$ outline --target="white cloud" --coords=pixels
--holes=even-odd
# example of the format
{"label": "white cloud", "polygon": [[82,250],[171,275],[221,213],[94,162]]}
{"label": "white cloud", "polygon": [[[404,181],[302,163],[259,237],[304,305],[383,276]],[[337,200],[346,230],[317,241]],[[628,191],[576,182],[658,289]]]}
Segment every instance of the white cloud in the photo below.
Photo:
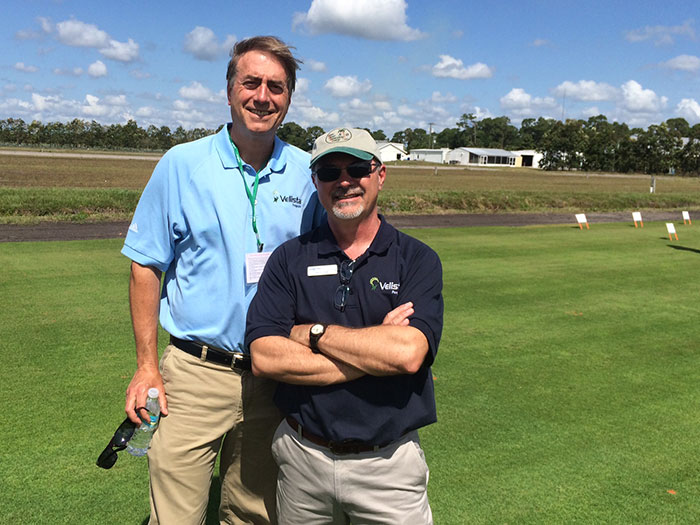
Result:
{"label": "white cloud", "polygon": [[550,45],[549,41],[545,39],[537,38],[531,44],[531,46],[536,47],[541,47]]}
{"label": "white cloud", "polygon": [[294,121],[302,127],[319,126],[327,130],[337,126],[340,122],[340,118],[337,112],[328,112],[314,105],[311,100],[304,96],[298,96],[295,91],[295,95],[292,100],[286,122]]}
{"label": "white cloud", "polygon": [[72,69],[68,69],[54,68],[53,71],[54,75],[70,76],[80,77],[85,71],[80,67],[75,67]]}
{"label": "white cloud", "polygon": [[700,71],[700,60],[697,56],[689,55],[680,55],[662,64],[663,65],[671,69],[684,71],[691,72],[696,72]]}
{"label": "white cloud", "polygon": [[108,46],[110,38],[108,34],[93,24],[89,24],[73,19],[56,23],[56,31],[58,41],[66,45],[76,47],[83,47],[100,48]]}
{"label": "white cloud", "polygon": [[14,69],[24,72],[29,73],[34,73],[39,71],[39,68],[35,66],[31,65],[25,65],[24,62],[18,62],[14,64]]}
{"label": "white cloud", "polygon": [[555,96],[570,98],[576,100],[592,102],[613,100],[617,97],[618,90],[612,86],[605,83],[600,83],[588,80],[581,80],[575,83],[570,81],[565,81],[555,88],[552,92]]}
{"label": "white cloud", "polygon": [[355,96],[370,91],[372,87],[371,82],[367,79],[361,82],[357,78],[356,76],[335,76],[327,81],[324,87],[330,92],[332,96],[342,98]]}
{"label": "white cloud", "polygon": [[224,41],[220,43],[215,34],[210,28],[197,26],[185,36],[184,45],[184,50],[199,60],[212,61],[218,59],[221,55],[229,52],[236,40],[235,35],[228,35]]}
{"label": "white cloud", "polygon": [[700,122],[700,103],[694,99],[682,99],[676,108],[676,112],[679,116],[684,118],[690,123],[696,123]]}
{"label": "white cloud", "polygon": [[152,74],[141,69],[134,69],[129,72],[130,77],[131,76],[137,79],[144,79],[151,78]]}
{"label": "white cloud", "polygon": [[178,91],[179,96],[185,99],[211,103],[223,103],[226,99],[226,94],[224,90],[222,90],[217,93],[211,90],[197,81],[193,81],[187,86],[181,87]]}
{"label": "white cloud", "polygon": [[[139,45],[130,37],[127,42],[120,42],[111,38],[109,34],[93,24],[88,24],[78,20],[72,19],[55,24],[56,39],[61,43],[73,47],[85,47],[97,49],[105,57],[116,61],[131,62],[137,59],[139,55]],[[41,25],[46,33],[50,32],[54,29],[45,18]]]}
{"label": "white cloud", "polygon": [[107,75],[107,68],[105,64],[101,61],[97,60],[89,66],[87,71],[90,76],[94,78],[102,77]]}
{"label": "white cloud", "polygon": [[108,114],[109,110],[105,105],[101,104],[99,98],[88,93],[85,98],[85,104],[82,108],[83,114],[93,117],[97,117],[104,116]]}
{"label": "white cloud", "polygon": [[158,114],[157,113],[156,109],[150,106],[144,106],[139,108],[138,108],[135,113],[136,117],[148,118]]}
{"label": "white cloud", "polygon": [[431,101],[438,103],[453,103],[457,102],[457,97],[450,93],[442,94],[438,91],[434,91],[431,97]]}
{"label": "white cloud", "polygon": [[31,30],[17,30],[14,37],[18,40],[31,40],[40,38],[41,34],[35,31]]}
{"label": "white cloud", "polygon": [[500,98],[500,104],[502,108],[508,110],[514,115],[518,117],[539,116],[542,112],[554,109],[557,105],[555,99],[548,97],[534,97],[521,88],[513,88],[510,92]]}
{"label": "white cloud", "polygon": [[192,106],[190,102],[181,100],[178,99],[173,102],[173,106],[176,110],[181,111],[185,111],[190,110]]}
{"label": "white cloud", "polygon": [[295,90],[293,95],[296,96],[303,95],[309,91],[310,81],[306,78],[301,77],[297,77]]}
{"label": "white cloud", "polygon": [[305,65],[309,67],[312,71],[319,72],[325,72],[327,69],[326,64],[323,62],[317,61],[313,59],[309,59],[305,60]]}
{"label": "white cloud", "polygon": [[126,95],[121,94],[119,95],[107,95],[104,99],[106,104],[112,106],[128,106]]}
{"label": "white cloud", "polygon": [[635,113],[656,113],[661,111],[667,104],[668,99],[664,96],[659,97],[655,92],[649,89],[643,89],[639,83],[632,79],[621,86],[622,94],[622,98],[621,105],[624,110]]}
{"label": "white cloud", "polygon": [[295,13],[293,19],[293,29],[299,27],[305,29],[312,34],[320,34],[335,33],[373,40],[387,40],[410,41],[426,37],[424,33],[407,25],[407,17],[406,12],[407,4],[405,0],[355,0],[351,2],[339,2],[335,0],[313,0],[307,13]]}
{"label": "white cloud", "polygon": [[446,55],[440,55],[440,60],[436,65],[432,67],[432,73],[434,77],[453,78],[463,80],[478,78],[490,78],[493,74],[492,68],[480,62],[474,64],[467,67],[464,66],[462,60]]}
{"label": "white cloud", "polygon": [[119,42],[115,40],[110,40],[108,46],[99,49],[100,53],[107,58],[117,61],[124,62],[131,62],[137,59],[139,55],[139,45],[130,38],[129,38],[127,42]]}
{"label": "white cloud", "polygon": [[43,17],[37,17],[36,19],[39,23],[41,28],[44,33],[51,33],[54,29],[54,28],[53,24],[49,18]]}
{"label": "white cloud", "polygon": [[656,45],[666,45],[674,43],[674,37],[681,36],[685,36],[691,39],[695,39],[695,31],[693,25],[693,20],[687,20],[682,25],[674,26],[647,26],[643,28],[629,31],[625,34],[627,40],[634,43],[649,40],[653,40]]}

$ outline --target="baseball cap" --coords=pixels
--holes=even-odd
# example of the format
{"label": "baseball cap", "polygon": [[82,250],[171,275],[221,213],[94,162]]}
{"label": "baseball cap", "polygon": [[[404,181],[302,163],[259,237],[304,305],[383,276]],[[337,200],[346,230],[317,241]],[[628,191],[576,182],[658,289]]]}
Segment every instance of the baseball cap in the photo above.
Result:
{"label": "baseball cap", "polygon": [[370,133],[363,129],[340,127],[332,130],[322,135],[315,140],[311,154],[312,156],[310,165],[312,165],[325,155],[332,153],[345,153],[354,156],[363,160],[371,160],[373,157],[379,160],[380,156],[377,145]]}

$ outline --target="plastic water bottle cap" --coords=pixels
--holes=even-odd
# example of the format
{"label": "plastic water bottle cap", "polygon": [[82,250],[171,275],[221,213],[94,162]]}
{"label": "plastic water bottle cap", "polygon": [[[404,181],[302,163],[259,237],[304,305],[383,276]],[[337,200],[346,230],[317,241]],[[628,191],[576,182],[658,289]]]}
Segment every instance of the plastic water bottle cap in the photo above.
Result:
{"label": "plastic water bottle cap", "polygon": [[159,390],[156,388],[150,388],[148,391],[148,397],[151,398],[158,398],[159,396]]}

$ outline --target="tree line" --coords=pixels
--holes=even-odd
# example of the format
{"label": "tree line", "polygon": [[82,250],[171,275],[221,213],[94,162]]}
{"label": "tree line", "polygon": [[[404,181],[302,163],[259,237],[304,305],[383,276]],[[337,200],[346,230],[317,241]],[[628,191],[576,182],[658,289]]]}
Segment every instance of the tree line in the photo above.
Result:
{"label": "tree line", "polygon": [[[679,174],[700,176],[700,123],[691,127],[684,118],[674,118],[647,128],[630,128],[626,123],[610,122],[602,115],[591,117],[587,120],[569,119],[562,121],[540,117],[524,119],[519,129],[505,116],[478,120],[473,113],[462,114],[454,128],[446,128],[438,133],[430,133],[421,128],[408,128],[397,132],[389,139],[383,130],[368,130],[376,140],[387,140],[404,145],[406,149],[475,147],[511,150],[532,149],[543,153],[541,167],[547,170],[572,170],[660,174],[672,172]],[[126,149],[164,151],[177,144],[194,140],[219,131],[201,128],[186,130],[180,126],[173,131],[168,126],[141,128],[133,119],[124,124],[103,125],[93,120],[89,123],[78,118],[66,123],[52,122],[45,124],[35,120],[28,124],[21,119],[8,118],[0,121],[0,143],[11,145],[51,146],[102,149]],[[308,152],[317,137],[324,133],[323,127],[315,126],[304,128],[294,122],[287,122],[278,129],[278,137]]]}

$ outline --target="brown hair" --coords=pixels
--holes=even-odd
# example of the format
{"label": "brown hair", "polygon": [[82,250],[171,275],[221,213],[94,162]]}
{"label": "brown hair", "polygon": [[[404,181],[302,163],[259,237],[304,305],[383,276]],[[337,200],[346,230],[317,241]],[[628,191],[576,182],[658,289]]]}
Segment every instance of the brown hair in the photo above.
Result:
{"label": "brown hair", "polygon": [[280,39],[274,36],[257,36],[238,41],[233,47],[231,51],[231,58],[228,64],[226,77],[228,91],[230,89],[236,74],[237,65],[241,56],[247,52],[255,50],[267,52],[276,57],[282,64],[287,76],[287,87],[291,97],[296,85],[296,71],[300,68],[301,60],[293,56],[291,49],[296,49],[292,46],[289,46]]}

